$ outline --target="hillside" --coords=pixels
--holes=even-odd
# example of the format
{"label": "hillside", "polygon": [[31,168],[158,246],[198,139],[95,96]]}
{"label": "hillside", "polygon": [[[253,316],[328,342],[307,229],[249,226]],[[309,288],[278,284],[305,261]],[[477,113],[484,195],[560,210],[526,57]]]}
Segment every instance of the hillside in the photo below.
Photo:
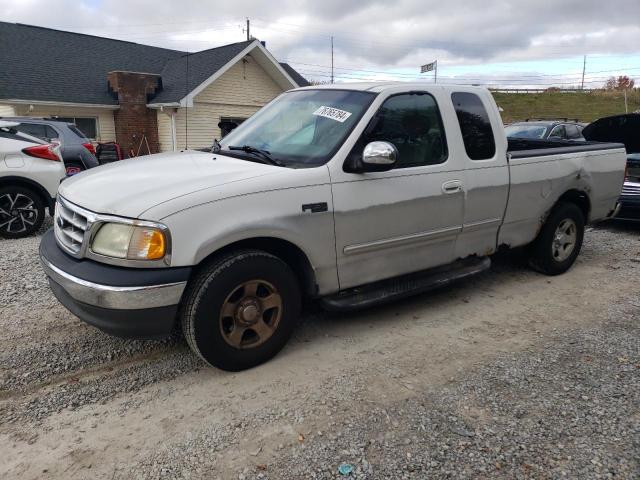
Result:
{"label": "hillside", "polygon": [[[581,122],[589,122],[601,117],[625,113],[623,92],[598,91],[565,93],[557,92],[531,93],[504,93],[492,92],[497,104],[503,109],[502,116],[504,123],[509,123],[530,118],[540,118],[545,119],[566,118],[577,119]],[[640,89],[635,89],[627,92],[628,112],[640,111]]]}

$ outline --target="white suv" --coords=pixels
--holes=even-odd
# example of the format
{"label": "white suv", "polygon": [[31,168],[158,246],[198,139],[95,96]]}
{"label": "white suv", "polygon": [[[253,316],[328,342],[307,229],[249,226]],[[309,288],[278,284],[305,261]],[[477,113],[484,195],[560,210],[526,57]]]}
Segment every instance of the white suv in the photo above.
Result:
{"label": "white suv", "polygon": [[14,128],[19,123],[0,120],[0,237],[9,238],[18,238],[27,236],[37,231],[43,223],[46,207],[52,215],[58,186],[67,174],[57,145],[47,144],[37,138],[18,131]]}

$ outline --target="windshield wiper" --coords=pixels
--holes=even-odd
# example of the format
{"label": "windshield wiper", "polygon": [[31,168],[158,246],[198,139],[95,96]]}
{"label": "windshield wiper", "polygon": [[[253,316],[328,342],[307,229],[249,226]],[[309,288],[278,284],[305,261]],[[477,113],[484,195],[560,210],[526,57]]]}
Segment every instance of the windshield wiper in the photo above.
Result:
{"label": "windshield wiper", "polygon": [[285,166],[282,162],[272,157],[269,151],[256,148],[250,145],[244,145],[242,146],[227,146],[228,150],[237,150],[241,151],[258,156],[262,159],[264,163],[276,166]]}

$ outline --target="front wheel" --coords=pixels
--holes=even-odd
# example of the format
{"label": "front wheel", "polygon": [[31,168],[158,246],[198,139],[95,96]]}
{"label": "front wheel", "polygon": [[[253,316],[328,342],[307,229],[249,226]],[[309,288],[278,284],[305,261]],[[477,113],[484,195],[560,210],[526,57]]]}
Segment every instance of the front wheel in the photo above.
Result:
{"label": "front wheel", "polygon": [[184,334],[192,350],[210,365],[229,371],[239,371],[261,364],[276,355],[283,347],[291,335],[299,317],[301,305],[300,291],[296,276],[287,264],[273,255],[258,250],[248,250],[221,257],[204,268],[192,281],[185,297],[185,306],[182,313],[182,325]]}
{"label": "front wheel", "polygon": [[581,249],[584,233],[584,214],[577,205],[570,203],[561,203],[554,208],[547,219],[531,248],[530,265],[535,269],[548,275],[557,275],[563,273],[569,269],[575,261]]}
{"label": "front wheel", "polygon": [[20,238],[28,236],[37,231],[41,226],[43,222],[45,214],[45,207],[41,198],[38,194],[29,188],[15,186],[17,187],[6,187],[0,188],[0,237],[9,238]]}

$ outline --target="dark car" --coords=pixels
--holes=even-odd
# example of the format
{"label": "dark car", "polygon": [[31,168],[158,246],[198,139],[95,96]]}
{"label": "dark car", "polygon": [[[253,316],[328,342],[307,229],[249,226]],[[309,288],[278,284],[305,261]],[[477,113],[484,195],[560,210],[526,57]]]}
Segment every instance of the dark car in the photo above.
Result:
{"label": "dark car", "polygon": [[586,126],[583,132],[584,136],[587,140],[594,141],[624,143],[627,153],[627,167],[625,180],[620,198],[621,208],[616,218],[625,219],[640,220],[640,113],[633,113],[601,118]]}
{"label": "dark car", "polygon": [[18,117],[1,117],[5,121],[20,122],[16,130],[36,137],[48,143],[59,143],[61,152],[68,176],[72,175],[99,165],[94,146],[84,133],[79,130],[75,124],[59,120],[46,118]]}
{"label": "dark car", "polygon": [[552,120],[539,120],[535,121],[529,121],[513,123],[505,127],[505,132],[508,138],[521,138],[547,140],[558,140],[581,141],[585,140],[582,134],[583,126],[578,123],[566,121]]}

